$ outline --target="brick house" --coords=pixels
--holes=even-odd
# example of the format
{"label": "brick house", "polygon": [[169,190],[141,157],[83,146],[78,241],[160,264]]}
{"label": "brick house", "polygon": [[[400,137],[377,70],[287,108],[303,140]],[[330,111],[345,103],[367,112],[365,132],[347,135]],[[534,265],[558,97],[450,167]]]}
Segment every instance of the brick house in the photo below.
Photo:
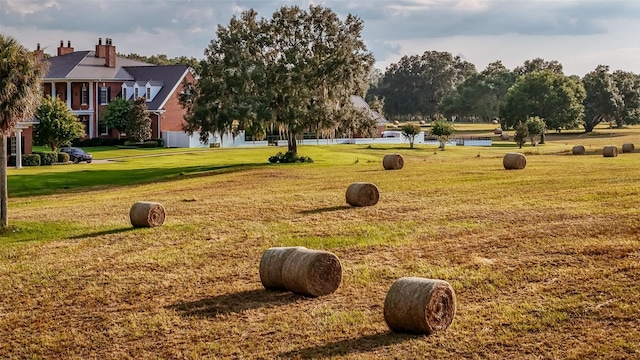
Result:
{"label": "brick house", "polygon": [[99,120],[112,99],[120,97],[131,99],[145,96],[147,103],[147,111],[151,117],[152,137],[161,139],[163,131],[174,131],[181,130],[185,111],[178,102],[179,95],[183,90],[184,82],[195,83],[195,78],[187,65],[169,65],[159,66],[117,56],[116,48],[108,37],[103,45],[101,37],[94,50],[82,51],[75,51],[70,42],[65,46],[62,40],[57,50],[57,55],[47,58],[39,47],[33,52],[40,60],[48,62],[49,68],[43,80],[44,95],[56,96],[67,103],[72,112],[85,126],[86,138],[105,137],[115,137],[119,135],[115,129],[110,129]]}

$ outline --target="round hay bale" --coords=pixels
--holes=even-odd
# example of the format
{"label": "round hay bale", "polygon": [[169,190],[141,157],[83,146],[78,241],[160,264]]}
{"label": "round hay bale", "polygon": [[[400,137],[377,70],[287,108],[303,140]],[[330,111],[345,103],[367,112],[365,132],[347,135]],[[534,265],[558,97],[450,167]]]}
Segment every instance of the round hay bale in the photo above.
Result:
{"label": "round hay bale", "polygon": [[396,119],[393,123],[396,125],[399,125],[399,121],[397,120]]}
{"label": "round hay bale", "polygon": [[634,145],[633,143],[624,143],[622,147],[622,153],[634,153],[635,150]]}
{"label": "round hay bale", "polygon": [[328,295],[332,293],[340,286],[342,279],[342,268],[341,263],[337,256],[332,253],[327,251],[299,248],[293,250],[289,256],[285,259],[282,269],[282,282],[285,288],[292,292],[313,297]]}
{"label": "round hay bale", "polygon": [[384,319],[390,329],[397,332],[405,332],[429,334],[436,331],[444,330],[450,326],[453,321],[456,310],[456,298],[454,290],[447,281],[412,277],[403,277],[396,281],[391,287],[387,294],[384,305]]}
{"label": "round hay bale", "polygon": [[495,119],[490,122],[495,125],[499,124],[499,121]]}
{"label": "round hay bale", "polygon": [[503,140],[509,140],[510,138],[509,134],[506,132],[502,132],[500,135],[500,139]]}
{"label": "round hay bale", "polygon": [[259,272],[262,285],[267,289],[286,289],[282,281],[282,271],[284,262],[291,254],[295,249],[305,249],[301,246],[297,246],[293,247],[273,247],[265,250],[261,258],[259,268]]}
{"label": "round hay bale", "polygon": [[508,170],[515,169],[524,169],[526,165],[526,158],[523,154],[519,153],[506,153],[503,159],[503,164],[504,168]]}
{"label": "round hay bale", "polygon": [[401,154],[388,154],[383,157],[383,166],[385,170],[397,170],[402,169],[404,164],[404,160]]}
{"label": "round hay bale", "polygon": [[494,130],[494,134],[498,135],[502,134],[503,130],[502,129],[498,127],[499,128],[495,128]]}
{"label": "round hay bale", "polygon": [[584,146],[580,145],[575,145],[577,146],[573,146],[572,150],[572,154],[575,155],[581,155],[585,154],[586,151]]}
{"label": "round hay bale", "polygon": [[346,194],[346,201],[349,205],[354,206],[360,207],[367,206],[372,206],[378,203],[379,197],[379,193],[378,189],[376,185],[372,183],[361,182],[351,183],[347,189]]}
{"label": "round hay bale", "polygon": [[130,210],[130,220],[133,227],[153,227],[160,226],[164,223],[166,215],[165,208],[160,203],[139,201],[139,202],[134,203]]}
{"label": "round hay bale", "polygon": [[611,146],[605,146],[603,149],[603,156],[606,157],[617,157],[618,155],[618,150],[617,146],[613,145],[609,145]]}

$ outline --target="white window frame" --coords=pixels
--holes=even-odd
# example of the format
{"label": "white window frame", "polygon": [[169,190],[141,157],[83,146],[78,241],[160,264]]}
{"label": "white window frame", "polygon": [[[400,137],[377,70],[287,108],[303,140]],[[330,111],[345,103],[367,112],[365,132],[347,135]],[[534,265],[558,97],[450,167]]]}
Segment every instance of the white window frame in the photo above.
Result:
{"label": "white window frame", "polygon": [[127,98],[127,87],[123,87],[122,90],[122,98],[126,100]]}
{"label": "white window frame", "polygon": [[145,96],[148,103],[149,102],[151,101],[151,87],[149,86],[147,87],[146,88],[146,92]]}
{"label": "white window frame", "polygon": [[89,97],[89,90],[85,83],[82,83],[81,96],[81,105],[88,105]]}
{"label": "white window frame", "polygon": [[99,88],[99,101],[100,105],[108,105],[108,88],[104,86]]}

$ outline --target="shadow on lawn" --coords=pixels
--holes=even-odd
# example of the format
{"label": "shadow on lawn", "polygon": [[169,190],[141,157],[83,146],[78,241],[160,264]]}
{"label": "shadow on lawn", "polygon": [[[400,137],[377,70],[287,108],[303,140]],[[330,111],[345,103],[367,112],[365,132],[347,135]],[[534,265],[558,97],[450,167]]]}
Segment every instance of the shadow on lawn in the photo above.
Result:
{"label": "shadow on lawn", "polygon": [[313,346],[280,354],[278,358],[290,358],[294,359],[303,358],[324,358],[340,356],[344,356],[353,353],[360,353],[369,352],[378,348],[397,344],[415,338],[417,335],[400,334],[389,332],[363,336],[359,338],[344,340],[330,343],[320,346]]}
{"label": "shadow on lawn", "polygon": [[261,289],[247,291],[205,298],[197,301],[180,303],[168,306],[166,308],[175,310],[185,317],[199,317],[203,318],[234,313],[240,313],[247,310],[259,308],[269,308],[294,302],[304,298],[303,296],[283,291],[272,291]]}
{"label": "shadow on lawn", "polygon": [[76,240],[96,237],[100,236],[105,235],[115,234],[133,230],[135,229],[132,227],[127,227],[125,228],[106,230],[90,233],[76,235],[68,238],[71,240]]}
{"label": "shadow on lawn", "polygon": [[345,206],[338,206],[323,208],[307,210],[300,211],[299,213],[305,215],[322,213],[343,210],[350,209],[353,207],[344,205]]}

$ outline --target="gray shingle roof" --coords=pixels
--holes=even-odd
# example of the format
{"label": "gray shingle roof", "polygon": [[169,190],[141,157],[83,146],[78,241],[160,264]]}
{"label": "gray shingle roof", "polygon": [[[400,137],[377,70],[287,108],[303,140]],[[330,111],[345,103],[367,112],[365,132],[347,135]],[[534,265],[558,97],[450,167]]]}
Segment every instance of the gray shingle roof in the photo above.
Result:
{"label": "gray shingle roof", "polygon": [[378,125],[383,125],[387,123],[388,122],[384,116],[383,116],[377,112],[371,109],[364,99],[361,97],[356,95],[352,95],[351,98],[353,105],[357,108],[362,109],[369,112],[371,117],[376,120]]}
{"label": "gray shingle roof", "polygon": [[116,67],[112,68],[106,67],[104,58],[97,58],[94,51],[79,51],[65,55],[52,57],[45,60],[49,63],[49,69],[44,79],[48,79],[91,80],[89,79],[102,80],[133,80],[132,76],[122,69],[126,66],[154,66],[140,61],[119,57],[116,58]]}
{"label": "gray shingle roof", "polygon": [[150,110],[159,110],[172,91],[180,82],[188,70],[188,66],[184,65],[165,65],[163,66],[145,66],[125,67],[124,69],[137,81],[142,81],[146,83],[148,81],[164,83],[164,85],[160,91],[151,102],[147,103],[147,108]]}

